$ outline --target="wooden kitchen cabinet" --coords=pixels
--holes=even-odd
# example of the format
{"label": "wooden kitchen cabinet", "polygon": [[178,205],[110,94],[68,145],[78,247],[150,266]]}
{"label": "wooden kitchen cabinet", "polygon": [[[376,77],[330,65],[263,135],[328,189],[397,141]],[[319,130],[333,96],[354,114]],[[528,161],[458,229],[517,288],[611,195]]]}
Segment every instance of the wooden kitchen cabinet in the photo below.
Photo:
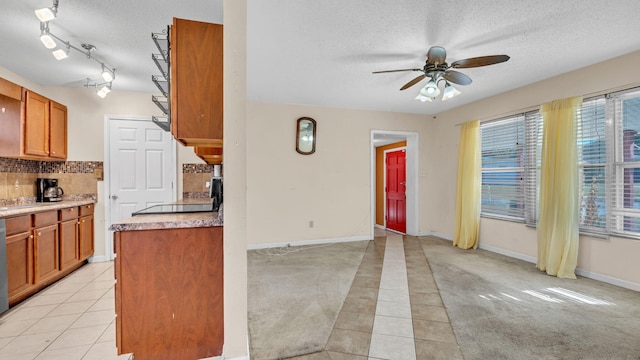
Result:
{"label": "wooden kitchen cabinet", "polygon": [[75,265],[80,262],[80,248],[78,238],[78,228],[80,223],[78,217],[78,207],[72,207],[59,210],[60,215],[59,236],[60,269],[62,270]]}
{"label": "wooden kitchen cabinet", "polygon": [[115,287],[116,319],[116,343],[118,354],[133,353],[136,360],[191,360],[221,355],[224,338],[223,287],[223,227],[191,228],[124,231],[114,233],[114,242],[117,255],[114,264],[116,283]]}
{"label": "wooden kitchen cabinet", "polygon": [[49,156],[52,158],[63,159],[63,160],[67,158],[67,107],[54,101],[50,101],[50,142]]}
{"label": "wooden kitchen cabinet", "polygon": [[80,206],[79,210],[78,227],[78,238],[80,253],[80,260],[85,260],[94,254],[94,204]]}
{"label": "wooden kitchen cabinet", "polygon": [[49,153],[49,99],[31,91],[25,89],[25,111],[24,134],[24,154],[43,157],[47,157]]}
{"label": "wooden kitchen cabinet", "polygon": [[8,298],[10,304],[15,302],[30,290],[34,283],[33,270],[33,241],[34,237],[31,231],[31,215],[20,216],[6,219],[7,232],[6,243],[8,286]]}
{"label": "wooden kitchen cabinet", "polygon": [[94,204],[89,204],[54,210],[43,211],[29,214],[6,218],[7,235],[6,242],[9,303],[12,306],[34,294],[48,285],[62,278],[84,264],[86,259],[94,254],[94,224],[93,216]]}
{"label": "wooden kitchen cabinet", "polygon": [[223,151],[222,144],[218,147],[199,147],[201,146],[194,147],[194,153],[208,164],[213,164],[215,165],[222,164],[223,158]]}
{"label": "wooden kitchen cabinet", "polygon": [[29,90],[0,78],[0,120],[2,120],[2,131],[0,135],[0,157],[10,157],[37,160],[64,160],[67,156],[67,107]]}
{"label": "wooden kitchen cabinet", "polygon": [[176,139],[186,146],[207,146],[223,140],[223,25],[174,18],[170,31],[170,104],[171,132]]}
{"label": "wooden kitchen cabinet", "polygon": [[34,283],[40,283],[57,274],[60,268],[59,263],[59,243],[58,220],[58,210],[35,213],[34,216]]}

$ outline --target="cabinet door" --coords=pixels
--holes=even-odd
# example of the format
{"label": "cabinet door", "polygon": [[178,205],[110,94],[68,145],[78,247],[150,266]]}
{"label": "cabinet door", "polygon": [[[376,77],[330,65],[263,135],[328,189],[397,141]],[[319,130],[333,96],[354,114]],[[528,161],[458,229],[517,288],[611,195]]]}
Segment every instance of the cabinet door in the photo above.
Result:
{"label": "cabinet door", "polygon": [[175,138],[187,146],[200,145],[207,145],[223,139],[223,25],[174,18],[170,40],[170,56],[171,82],[170,86],[171,108],[171,131]]}
{"label": "cabinet door", "polygon": [[93,215],[79,217],[79,233],[80,255],[80,259],[82,260],[86,259],[94,254],[94,219]]}
{"label": "cabinet door", "polygon": [[65,221],[60,223],[60,250],[60,269],[62,270],[74,265],[80,261],[79,246],[77,232],[79,223],[77,219]]}
{"label": "cabinet door", "polygon": [[50,143],[49,156],[53,158],[66,159],[67,155],[67,107],[54,101],[50,101]]}
{"label": "cabinet door", "polygon": [[56,224],[38,228],[34,230],[35,236],[34,246],[35,256],[35,282],[36,284],[52,276],[56,275],[59,270],[58,224]]}
{"label": "cabinet door", "polygon": [[25,155],[43,156],[45,157],[49,155],[49,100],[39,94],[26,90],[24,141],[24,151]]}
{"label": "cabinet door", "polygon": [[33,273],[33,234],[29,231],[6,237],[7,261],[8,287],[8,295],[10,303],[14,302],[19,295],[30,288],[34,284]]}

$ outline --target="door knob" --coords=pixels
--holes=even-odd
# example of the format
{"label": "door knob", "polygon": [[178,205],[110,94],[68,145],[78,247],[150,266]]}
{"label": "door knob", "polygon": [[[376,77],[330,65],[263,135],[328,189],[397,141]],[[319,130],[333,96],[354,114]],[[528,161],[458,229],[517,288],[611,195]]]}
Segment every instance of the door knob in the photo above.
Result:
{"label": "door knob", "polygon": [[117,200],[118,198],[118,196],[117,195],[113,195],[110,197],[114,200]]}

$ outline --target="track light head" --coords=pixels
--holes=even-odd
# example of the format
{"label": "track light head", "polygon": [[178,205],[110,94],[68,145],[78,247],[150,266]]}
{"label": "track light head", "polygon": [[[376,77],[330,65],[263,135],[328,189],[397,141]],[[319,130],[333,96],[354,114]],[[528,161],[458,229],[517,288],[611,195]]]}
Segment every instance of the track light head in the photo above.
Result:
{"label": "track light head", "polygon": [[35,10],[35,13],[38,19],[42,22],[47,22],[55,19],[57,15],[58,5],[58,0],[54,0],[53,2],[53,6],[50,8],[43,8]]}

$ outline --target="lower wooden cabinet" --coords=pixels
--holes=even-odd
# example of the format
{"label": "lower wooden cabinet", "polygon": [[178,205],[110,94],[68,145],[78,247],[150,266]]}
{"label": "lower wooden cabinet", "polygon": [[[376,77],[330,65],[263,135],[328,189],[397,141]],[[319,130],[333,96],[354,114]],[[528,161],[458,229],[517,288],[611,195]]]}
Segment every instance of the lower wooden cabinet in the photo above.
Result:
{"label": "lower wooden cabinet", "polygon": [[7,228],[6,246],[8,283],[8,296],[10,305],[17,301],[32,288],[34,284],[33,271],[34,268],[33,263],[33,241],[34,237],[31,228],[31,216],[28,215],[11,218],[6,220]]}
{"label": "lower wooden cabinet", "polygon": [[94,254],[94,235],[93,204],[74,207],[6,218],[7,232],[6,244],[7,256],[8,294],[10,306],[25,299],[46,286],[60,279],[82,265],[86,259]]}
{"label": "lower wooden cabinet", "polygon": [[116,306],[116,344],[119,354],[132,352],[136,360],[189,360],[212,357],[221,355],[224,338],[223,287],[223,227],[190,228],[129,231],[115,232],[114,237],[117,256],[114,265],[116,280],[115,290]]}

